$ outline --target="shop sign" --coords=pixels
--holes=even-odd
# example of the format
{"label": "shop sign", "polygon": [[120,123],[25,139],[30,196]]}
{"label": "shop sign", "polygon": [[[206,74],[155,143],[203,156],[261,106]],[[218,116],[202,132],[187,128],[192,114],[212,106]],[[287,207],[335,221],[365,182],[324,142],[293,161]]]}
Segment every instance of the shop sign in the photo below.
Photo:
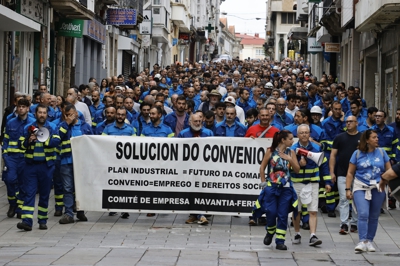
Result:
{"label": "shop sign", "polygon": [[317,41],[315,37],[309,37],[308,40],[308,52],[311,53],[323,52],[323,47],[321,43]]}
{"label": "shop sign", "polygon": [[107,12],[107,24],[110,25],[136,25],[137,23],[137,10],[135,9],[108,9]]}
{"label": "shop sign", "polygon": [[42,0],[19,0],[17,1],[17,5],[16,12],[36,22],[45,26],[47,26],[47,19],[48,7],[44,1]]}
{"label": "shop sign", "polygon": [[173,46],[177,45],[178,41],[178,39],[177,38],[173,38],[172,41],[172,46]]}
{"label": "shop sign", "polygon": [[179,33],[179,39],[181,39],[187,41],[191,38],[190,37],[189,33]]}
{"label": "shop sign", "polygon": [[83,20],[75,19],[60,19],[60,20],[57,24],[56,22],[56,27],[57,35],[60,36],[82,38],[84,21]]}
{"label": "shop sign", "polygon": [[106,32],[106,27],[100,22],[96,20],[86,20],[88,21],[84,21],[84,28],[83,35],[84,35],[102,44],[105,44],[107,35]]}
{"label": "shop sign", "polygon": [[340,43],[325,43],[325,52],[330,53],[340,53]]}
{"label": "shop sign", "polygon": [[140,34],[143,35],[151,35],[152,33],[152,11],[150,10],[143,10],[143,20],[140,24]]}

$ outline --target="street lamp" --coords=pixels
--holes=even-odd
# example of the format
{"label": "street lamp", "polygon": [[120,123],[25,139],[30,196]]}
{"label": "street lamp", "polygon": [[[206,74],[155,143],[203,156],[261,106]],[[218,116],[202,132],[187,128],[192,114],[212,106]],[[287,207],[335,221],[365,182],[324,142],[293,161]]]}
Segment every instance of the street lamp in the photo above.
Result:
{"label": "street lamp", "polygon": [[240,17],[235,15],[230,15],[226,12],[221,12],[222,15],[232,16],[243,20],[255,20],[253,19],[258,20],[267,19],[265,18],[258,18],[260,17],[252,18],[248,18],[250,19]]}

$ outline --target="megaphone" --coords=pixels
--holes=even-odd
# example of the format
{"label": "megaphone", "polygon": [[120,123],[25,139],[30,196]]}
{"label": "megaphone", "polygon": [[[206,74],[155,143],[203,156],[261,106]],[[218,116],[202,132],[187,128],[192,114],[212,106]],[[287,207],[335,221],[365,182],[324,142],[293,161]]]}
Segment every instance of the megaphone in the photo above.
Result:
{"label": "megaphone", "polygon": [[49,131],[46,127],[38,128],[32,125],[28,129],[29,133],[32,134],[36,135],[37,139],[39,142],[43,142],[47,141],[50,135]]}
{"label": "megaphone", "polygon": [[309,151],[305,149],[299,148],[296,149],[296,154],[302,156],[306,157],[312,160],[313,161],[319,166],[322,164],[324,157],[324,156],[323,152],[316,153]]}
{"label": "megaphone", "polygon": [[396,200],[400,202],[400,177],[398,177],[394,179],[389,181],[389,185],[391,192],[391,196],[395,198]]}

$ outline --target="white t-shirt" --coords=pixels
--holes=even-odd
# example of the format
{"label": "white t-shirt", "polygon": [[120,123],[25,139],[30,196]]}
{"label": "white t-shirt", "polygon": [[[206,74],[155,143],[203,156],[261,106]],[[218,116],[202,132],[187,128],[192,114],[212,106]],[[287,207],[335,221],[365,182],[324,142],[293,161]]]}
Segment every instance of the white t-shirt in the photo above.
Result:
{"label": "white t-shirt", "polygon": [[82,113],[85,119],[85,122],[89,124],[90,125],[92,124],[91,115],[88,107],[85,103],[77,101],[75,104],[75,108]]}

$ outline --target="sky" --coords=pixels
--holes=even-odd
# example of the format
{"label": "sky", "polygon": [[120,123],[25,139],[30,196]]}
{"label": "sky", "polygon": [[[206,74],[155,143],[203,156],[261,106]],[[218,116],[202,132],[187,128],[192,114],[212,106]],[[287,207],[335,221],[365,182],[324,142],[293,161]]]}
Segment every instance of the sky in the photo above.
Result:
{"label": "sky", "polygon": [[[220,12],[224,12],[229,13],[225,16],[221,14],[221,17],[226,17],[228,22],[227,22],[229,26],[234,25],[236,33],[245,33],[249,34],[254,35],[254,33],[259,33],[260,37],[263,38],[265,37],[266,11],[266,0],[225,0],[220,7]],[[254,18],[261,18],[261,20],[257,20]]]}

